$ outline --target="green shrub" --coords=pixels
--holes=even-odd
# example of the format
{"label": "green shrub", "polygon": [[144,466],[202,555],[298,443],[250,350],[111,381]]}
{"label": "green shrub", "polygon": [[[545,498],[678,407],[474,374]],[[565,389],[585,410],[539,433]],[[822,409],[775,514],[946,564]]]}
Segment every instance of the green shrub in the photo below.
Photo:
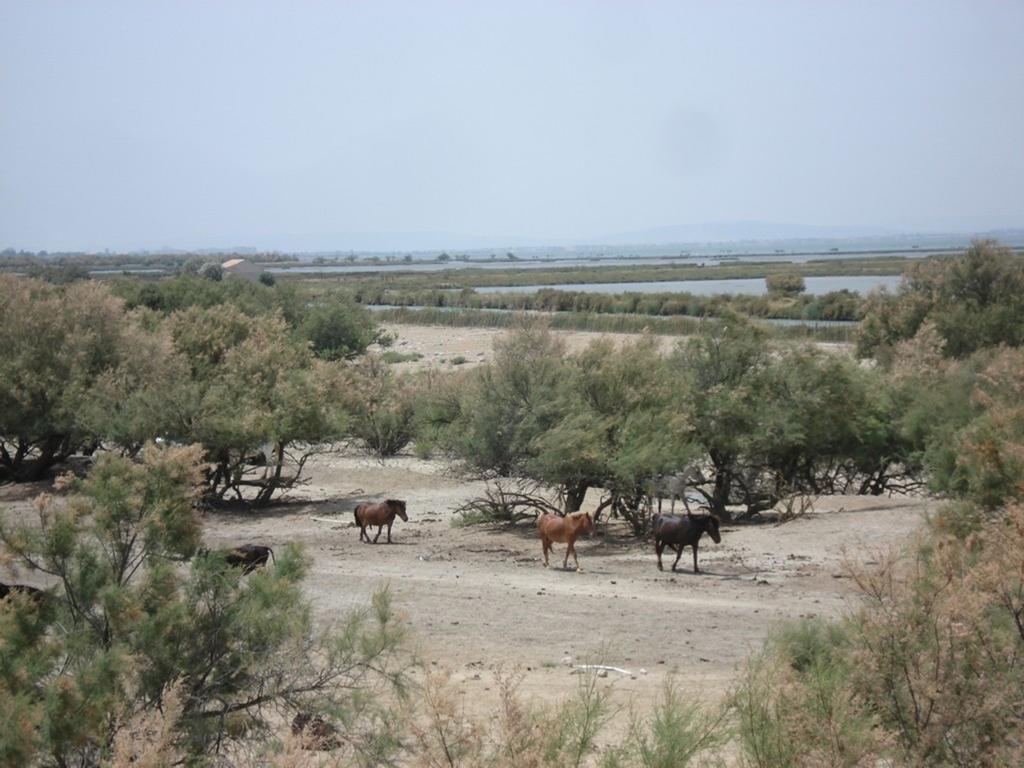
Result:
{"label": "green shrub", "polygon": [[397,455],[412,441],[416,431],[416,419],[415,404],[419,391],[416,380],[394,374],[382,356],[370,355],[347,370],[347,383],[342,394],[342,402],[350,415],[349,430],[370,452],[381,458]]}
{"label": "green shrub", "polygon": [[770,294],[777,294],[787,296],[793,296],[798,295],[804,292],[806,288],[804,279],[801,275],[793,273],[768,274],[765,279],[767,289]]}
{"label": "green shrub", "polygon": [[991,240],[977,240],[964,253],[955,257],[912,264],[906,270],[898,294],[876,293],[869,298],[856,344],[860,356],[886,355],[896,343],[913,338],[927,321],[933,323],[944,342],[944,353],[950,357],[963,358],[982,348],[1000,345],[1017,346],[1024,344],[1024,256]]}
{"label": "green shrub", "polygon": [[404,677],[392,657],[403,635],[392,614],[388,593],[377,594],[372,609],[353,612],[335,629],[314,629],[311,606],[302,598],[301,583],[309,565],[295,546],[278,550],[275,565],[246,576],[220,558],[199,553],[201,524],[193,506],[201,478],[200,447],[145,450],[140,463],[105,454],[65,500],[41,499],[37,521],[0,522],[0,540],[18,565],[46,573],[55,583],[40,607],[28,600],[0,601],[0,708],[7,726],[0,731],[0,761],[5,765],[73,765],[93,768],[105,763],[116,743],[124,764],[139,764],[136,740],[127,729],[161,712],[172,697],[177,701],[168,742],[191,764],[208,764],[223,756],[230,736],[244,733],[256,740],[299,710],[318,712],[350,736],[347,740],[360,756],[395,750],[383,703],[373,696]]}
{"label": "green shrub", "polygon": [[635,766],[639,768],[684,768],[696,760],[719,750],[729,741],[731,734],[724,708],[707,707],[701,703],[699,697],[683,697],[676,680],[669,678],[651,715],[645,719],[633,718],[628,739],[605,761],[604,766]]}
{"label": "green shrub", "polygon": [[411,352],[405,353],[394,350],[387,350],[382,354],[382,358],[385,363],[392,364],[397,364],[405,362],[414,362],[422,359],[423,355],[417,352]]}
{"label": "green shrub", "polygon": [[344,298],[334,297],[315,306],[307,311],[298,326],[297,330],[300,336],[309,341],[315,354],[320,358],[329,360],[352,359],[365,352],[367,348],[379,338],[377,332],[367,310]]}
{"label": "green shrub", "polygon": [[744,764],[756,768],[784,768],[788,766],[848,766],[852,768],[868,764],[880,754],[875,729],[877,724],[870,711],[857,696],[851,682],[850,649],[846,628],[840,622],[804,621],[786,628],[770,642],[766,651],[749,662],[731,699],[738,717],[738,733]]}

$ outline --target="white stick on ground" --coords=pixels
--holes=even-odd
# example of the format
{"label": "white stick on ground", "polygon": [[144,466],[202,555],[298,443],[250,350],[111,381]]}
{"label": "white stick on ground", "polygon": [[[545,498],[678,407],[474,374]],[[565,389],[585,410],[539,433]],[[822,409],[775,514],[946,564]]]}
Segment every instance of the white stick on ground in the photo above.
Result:
{"label": "white stick on ground", "polygon": [[618,673],[629,676],[633,675],[633,673],[625,669],[607,665],[587,664],[582,665],[574,665],[574,669],[583,670],[600,670],[617,672]]}

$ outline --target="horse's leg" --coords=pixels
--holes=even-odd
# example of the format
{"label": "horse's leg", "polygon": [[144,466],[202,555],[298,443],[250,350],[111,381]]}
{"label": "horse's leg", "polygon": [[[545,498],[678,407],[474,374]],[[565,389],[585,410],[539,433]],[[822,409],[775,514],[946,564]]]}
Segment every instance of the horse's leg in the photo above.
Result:
{"label": "horse's leg", "polygon": [[693,552],[694,573],[700,573],[698,565],[698,543],[694,542],[692,546]]}
{"label": "horse's leg", "polygon": [[393,518],[387,522],[387,543],[392,543],[391,535],[391,531],[393,523]]}
{"label": "horse's leg", "polygon": [[662,553],[665,545],[663,541],[655,540],[655,546],[657,557],[657,563],[659,571],[663,571],[662,557]]}
{"label": "horse's leg", "polygon": [[383,524],[379,524],[381,525],[378,525],[378,530],[373,540],[373,543],[376,544],[382,532],[383,528]]}
{"label": "horse's leg", "polygon": [[684,547],[685,546],[679,546],[677,549],[673,545],[673,549],[676,549],[677,555],[671,569],[674,573],[678,563],[681,557]]}
{"label": "horse's leg", "polygon": [[369,543],[369,537],[366,531],[366,523],[360,523],[360,540],[361,542],[365,540],[366,543]]}
{"label": "horse's leg", "polygon": [[542,537],[543,561],[544,567],[549,567],[549,551],[551,548],[551,544],[548,539]]}
{"label": "horse's leg", "polygon": [[578,559],[575,547],[575,540],[573,540],[569,546],[571,547],[573,557],[577,572],[582,572]]}

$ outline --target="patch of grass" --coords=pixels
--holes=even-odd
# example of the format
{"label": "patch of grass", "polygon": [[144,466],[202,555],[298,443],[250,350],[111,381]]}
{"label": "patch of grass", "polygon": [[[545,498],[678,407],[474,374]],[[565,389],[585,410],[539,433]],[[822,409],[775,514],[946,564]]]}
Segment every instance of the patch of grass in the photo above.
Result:
{"label": "patch of grass", "polygon": [[450,363],[453,365],[461,365],[466,363],[467,359],[461,355],[451,358]]}
{"label": "patch of grass", "polygon": [[382,358],[386,364],[396,364],[406,362],[414,362],[422,359],[423,355],[417,352],[404,353],[393,350],[389,350],[383,353]]}

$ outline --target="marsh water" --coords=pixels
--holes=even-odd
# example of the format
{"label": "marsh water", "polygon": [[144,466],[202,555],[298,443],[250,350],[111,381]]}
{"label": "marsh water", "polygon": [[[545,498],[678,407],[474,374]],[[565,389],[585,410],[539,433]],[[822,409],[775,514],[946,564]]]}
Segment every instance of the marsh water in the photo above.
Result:
{"label": "marsh water", "polygon": [[[654,293],[675,292],[706,296],[725,294],[732,295],[764,295],[767,291],[764,278],[742,278],[737,279],[681,280],[675,281],[596,283],[570,283],[551,285],[502,286],[476,288],[477,293],[533,293],[545,288],[568,291],[615,294],[631,292],[640,293]],[[893,292],[898,286],[901,278],[897,275],[863,276],[842,276],[805,277],[806,293],[813,295],[822,295],[833,291],[846,290],[862,294],[883,286]]]}

